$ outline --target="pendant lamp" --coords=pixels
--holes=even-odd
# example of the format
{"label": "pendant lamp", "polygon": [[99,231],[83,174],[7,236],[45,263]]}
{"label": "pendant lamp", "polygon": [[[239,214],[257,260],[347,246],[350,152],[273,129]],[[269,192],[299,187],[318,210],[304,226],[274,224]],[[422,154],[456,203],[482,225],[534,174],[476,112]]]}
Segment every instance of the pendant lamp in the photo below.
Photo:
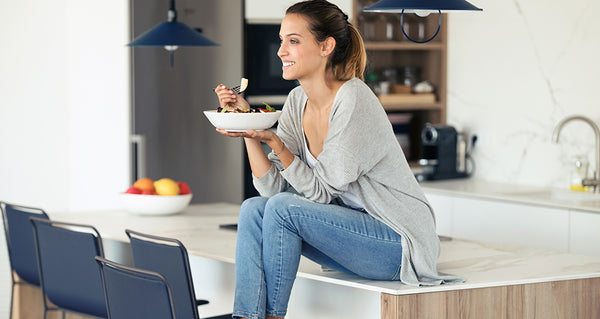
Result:
{"label": "pendant lamp", "polygon": [[[421,43],[429,42],[437,36],[441,26],[441,13],[451,11],[481,11],[484,9],[478,8],[464,0],[381,0],[371,6],[362,10],[366,12],[385,13],[401,13],[401,28],[404,35],[412,42]],[[438,27],[434,35],[429,39],[422,41],[418,41],[413,39],[408,36],[404,29],[403,16],[405,12],[408,13],[415,13],[423,18],[432,12],[437,12],[439,16],[438,23]]]}
{"label": "pendant lamp", "polygon": [[167,14],[168,22],[163,22],[134,39],[128,46],[135,47],[164,47],[170,54],[170,63],[172,68],[174,63],[174,51],[181,46],[214,46],[219,45],[205,37],[199,32],[191,28],[185,24],[177,21],[177,13],[175,9],[175,0],[170,0],[170,6]]}

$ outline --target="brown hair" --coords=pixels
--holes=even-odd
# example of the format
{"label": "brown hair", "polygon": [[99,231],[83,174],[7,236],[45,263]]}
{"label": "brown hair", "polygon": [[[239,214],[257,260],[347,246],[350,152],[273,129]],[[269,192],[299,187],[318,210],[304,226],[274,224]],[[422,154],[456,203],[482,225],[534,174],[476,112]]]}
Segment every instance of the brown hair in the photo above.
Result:
{"label": "brown hair", "polygon": [[328,61],[328,68],[331,67],[336,80],[345,81],[358,76],[362,81],[366,63],[366,54],[362,38],[355,26],[348,22],[348,16],[336,5],[324,0],[309,0],[296,3],[287,9],[286,14],[299,14],[304,16],[308,19],[310,31],[315,37],[318,42],[323,42],[329,37],[335,38],[336,44],[335,48]]}

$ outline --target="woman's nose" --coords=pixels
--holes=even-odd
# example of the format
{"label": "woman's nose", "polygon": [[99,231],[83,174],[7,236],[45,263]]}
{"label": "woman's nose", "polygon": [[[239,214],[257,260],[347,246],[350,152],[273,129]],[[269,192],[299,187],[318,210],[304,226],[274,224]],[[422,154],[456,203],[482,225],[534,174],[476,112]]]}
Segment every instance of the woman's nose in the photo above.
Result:
{"label": "woman's nose", "polygon": [[277,52],[277,55],[280,57],[284,56],[286,53],[286,51],[283,44],[281,45],[280,46],[280,47]]}

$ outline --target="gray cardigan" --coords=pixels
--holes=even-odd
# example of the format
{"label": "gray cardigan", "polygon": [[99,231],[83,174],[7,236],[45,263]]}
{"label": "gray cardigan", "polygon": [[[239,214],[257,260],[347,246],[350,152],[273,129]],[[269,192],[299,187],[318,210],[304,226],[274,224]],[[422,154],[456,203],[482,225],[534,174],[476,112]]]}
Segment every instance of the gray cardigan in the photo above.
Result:
{"label": "gray cardigan", "polygon": [[286,170],[272,151],[268,156],[273,164],[268,172],[260,178],[254,177],[254,185],[262,196],[270,197],[291,187],[308,199],[320,203],[330,203],[352,184],[366,211],[401,235],[403,252],[400,280],[407,285],[436,285],[444,282],[463,281],[462,278],[438,274],[436,266],[440,251],[440,243],[436,233],[434,213],[410,169],[385,112],[377,98],[363,81],[355,78],[343,84],[335,97],[329,120],[329,130],[317,163],[313,169],[307,166],[303,144],[302,115],[308,98],[300,85],[291,91],[285,103],[278,125],[277,134],[296,158]]}

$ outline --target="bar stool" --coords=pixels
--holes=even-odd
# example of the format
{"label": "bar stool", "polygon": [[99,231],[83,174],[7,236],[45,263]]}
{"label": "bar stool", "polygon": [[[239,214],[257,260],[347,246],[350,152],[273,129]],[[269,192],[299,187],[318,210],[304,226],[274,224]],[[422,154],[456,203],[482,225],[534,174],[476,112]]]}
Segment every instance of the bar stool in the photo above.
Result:
{"label": "bar stool", "polygon": [[166,279],[159,273],[127,266],[113,262],[101,257],[97,256],[94,258],[100,267],[106,302],[107,312],[110,319],[172,319],[176,318],[171,289]]}
{"label": "bar stool", "polygon": [[[39,269],[40,282],[44,301],[44,319],[49,311],[62,311],[64,317],[64,312],[68,311],[107,319],[107,311],[101,274],[94,259],[95,255],[104,257],[101,236],[93,226],[46,220],[32,217],[30,219],[33,226]],[[52,302],[56,307],[49,305],[48,301]]]}
{"label": "bar stool", "polygon": [[11,288],[10,311],[10,318],[12,318],[13,310],[13,302],[15,285],[28,285],[36,287],[40,287],[39,271],[36,252],[32,225],[29,220],[30,216],[48,220],[50,219],[43,209],[17,205],[4,202],[0,202],[9,258],[11,273]]}
{"label": "bar stool", "polygon": [[[168,281],[171,286],[173,293],[173,299],[177,316],[180,318],[199,318],[198,310],[197,306],[208,303],[208,301],[196,299],[187,250],[181,242],[176,239],[145,234],[128,229],[124,231],[130,239],[134,260],[135,267],[157,272],[163,275]],[[231,318],[233,314],[226,314],[221,316],[211,317],[211,319]]]}

